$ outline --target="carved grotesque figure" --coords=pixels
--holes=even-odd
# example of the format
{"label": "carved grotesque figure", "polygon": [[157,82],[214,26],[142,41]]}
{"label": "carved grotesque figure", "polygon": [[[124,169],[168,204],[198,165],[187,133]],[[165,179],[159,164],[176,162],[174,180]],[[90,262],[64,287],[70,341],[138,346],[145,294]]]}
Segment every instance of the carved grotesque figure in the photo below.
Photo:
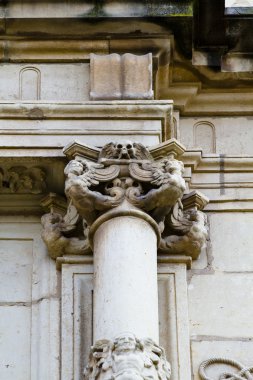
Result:
{"label": "carved grotesque figure", "polygon": [[123,333],[115,338],[113,341],[105,340],[98,341],[91,350],[89,363],[85,371],[84,376],[85,380],[105,379],[106,380],[169,380],[171,373],[170,365],[165,356],[164,350],[151,339],[147,338],[142,340],[137,339],[133,333]]}
{"label": "carved grotesque figure", "polygon": [[143,380],[142,373],[144,369],[144,363],[143,359],[139,353],[140,351],[140,343],[133,334],[127,333],[128,334],[123,334],[117,337],[114,342],[113,360],[112,365],[112,370],[114,374],[114,378],[118,380]]}

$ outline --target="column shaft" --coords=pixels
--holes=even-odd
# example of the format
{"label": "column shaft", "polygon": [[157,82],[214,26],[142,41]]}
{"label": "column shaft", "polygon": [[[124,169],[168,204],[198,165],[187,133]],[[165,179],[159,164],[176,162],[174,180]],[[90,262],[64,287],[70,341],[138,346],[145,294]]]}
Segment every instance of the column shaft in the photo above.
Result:
{"label": "column shaft", "polygon": [[131,332],[140,338],[149,337],[158,343],[158,302],[157,279],[157,239],[156,234],[153,228],[147,221],[135,216],[119,216],[106,221],[99,226],[94,236],[94,342],[100,339],[112,339],[123,332]]}

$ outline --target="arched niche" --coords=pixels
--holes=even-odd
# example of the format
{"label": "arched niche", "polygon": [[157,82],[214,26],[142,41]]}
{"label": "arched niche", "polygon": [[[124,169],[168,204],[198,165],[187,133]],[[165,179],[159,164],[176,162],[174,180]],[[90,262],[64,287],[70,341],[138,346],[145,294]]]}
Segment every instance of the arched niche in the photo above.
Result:
{"label": "arched niche", "polygon": [[34,67],[24,67],[20,72],[20,99],[23,100],[39,100],[41,96],[41,75],[40,70]]}
{"label": "arched niche", "polygon": [[216,144],[215,127],[211,122],[207,121],[200,121],[195,124],[193,128],[194,138],[194,147],[198,147],[202,148],[204,153],[215,153],[216,151]]}

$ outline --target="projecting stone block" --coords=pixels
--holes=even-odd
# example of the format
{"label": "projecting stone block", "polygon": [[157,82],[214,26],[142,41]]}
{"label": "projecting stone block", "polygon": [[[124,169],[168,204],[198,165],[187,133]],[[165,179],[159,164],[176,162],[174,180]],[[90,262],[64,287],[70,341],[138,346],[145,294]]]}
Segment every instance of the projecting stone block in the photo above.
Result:
{"label": "projecting stone block", "polygon": [[147,54],[142,56],[138,56],[131,54],[127,53],[122,56],[122,65],[123,69],[122,76],[123,83],[122,98],[125,99],[153,99],[152,82],[152,54]]}
{"label": "projecting stone block", "polygon": [[91,100],[116,100],[125,99],[129,100],[144,99],[153,99],[152,80],[152,53],[140,56],[127,53],[122,56],[118,54],[102,55],[91,54],[90,59],[90,77],[91,87],[90,96]]}
{"label": "projecting stone block", "polygon": [[91,87],[90,96],[91,100],[99,100],[103,99],[114,100],[121,99],[121,62],[119,54],[101,55],[91,54],[90,59],[90,75]]}

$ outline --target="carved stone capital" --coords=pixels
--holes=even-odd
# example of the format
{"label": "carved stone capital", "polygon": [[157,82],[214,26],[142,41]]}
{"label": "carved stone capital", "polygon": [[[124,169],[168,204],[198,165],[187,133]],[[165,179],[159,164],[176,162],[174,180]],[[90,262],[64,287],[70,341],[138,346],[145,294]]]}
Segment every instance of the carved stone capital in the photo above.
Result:
{"label": "carved stone capital", "polygon": [[170,380],[171,371],[170,364],[166,359],[164,349],[156,344],[151,338],[139,339],[130,333],[123,333],[115,338],[113,341],[109,340],[99,340],[92,347],[90,353],[89,362],[84,372],[84,380],[100,380],[104,379],[127,380],[143,380],[147,379],[154,380]]}
{"label": "carved stone capital", "polygon": [[[86,254],[90,252],[88,237],[90,228],[97,220],[105,220],[101,216],[112,214],[112,210],[115,210],[115,215],[132,212],[146,215],[156,226],[160,253],[187,255],[197,258],[207,238],[206,216],[200,211],[208,201],[200,192],[193,192],[184,196],[186,188],[183,176],[183,163],[174,157],[183,153],[185,149],[173,139],[172,140],[155,147],[155,149],[149,149],[139,143],[134,142],[118,143],[108,143],[100,150],[78,145],[78,150],[65,169],[65,192],[69,201],[68,211],[64,217],[52,213],[42,217],[43,231],[43,237],[53,258],[65,254]],[[87,159],[88,152],[92,152],[91,159]]]}

